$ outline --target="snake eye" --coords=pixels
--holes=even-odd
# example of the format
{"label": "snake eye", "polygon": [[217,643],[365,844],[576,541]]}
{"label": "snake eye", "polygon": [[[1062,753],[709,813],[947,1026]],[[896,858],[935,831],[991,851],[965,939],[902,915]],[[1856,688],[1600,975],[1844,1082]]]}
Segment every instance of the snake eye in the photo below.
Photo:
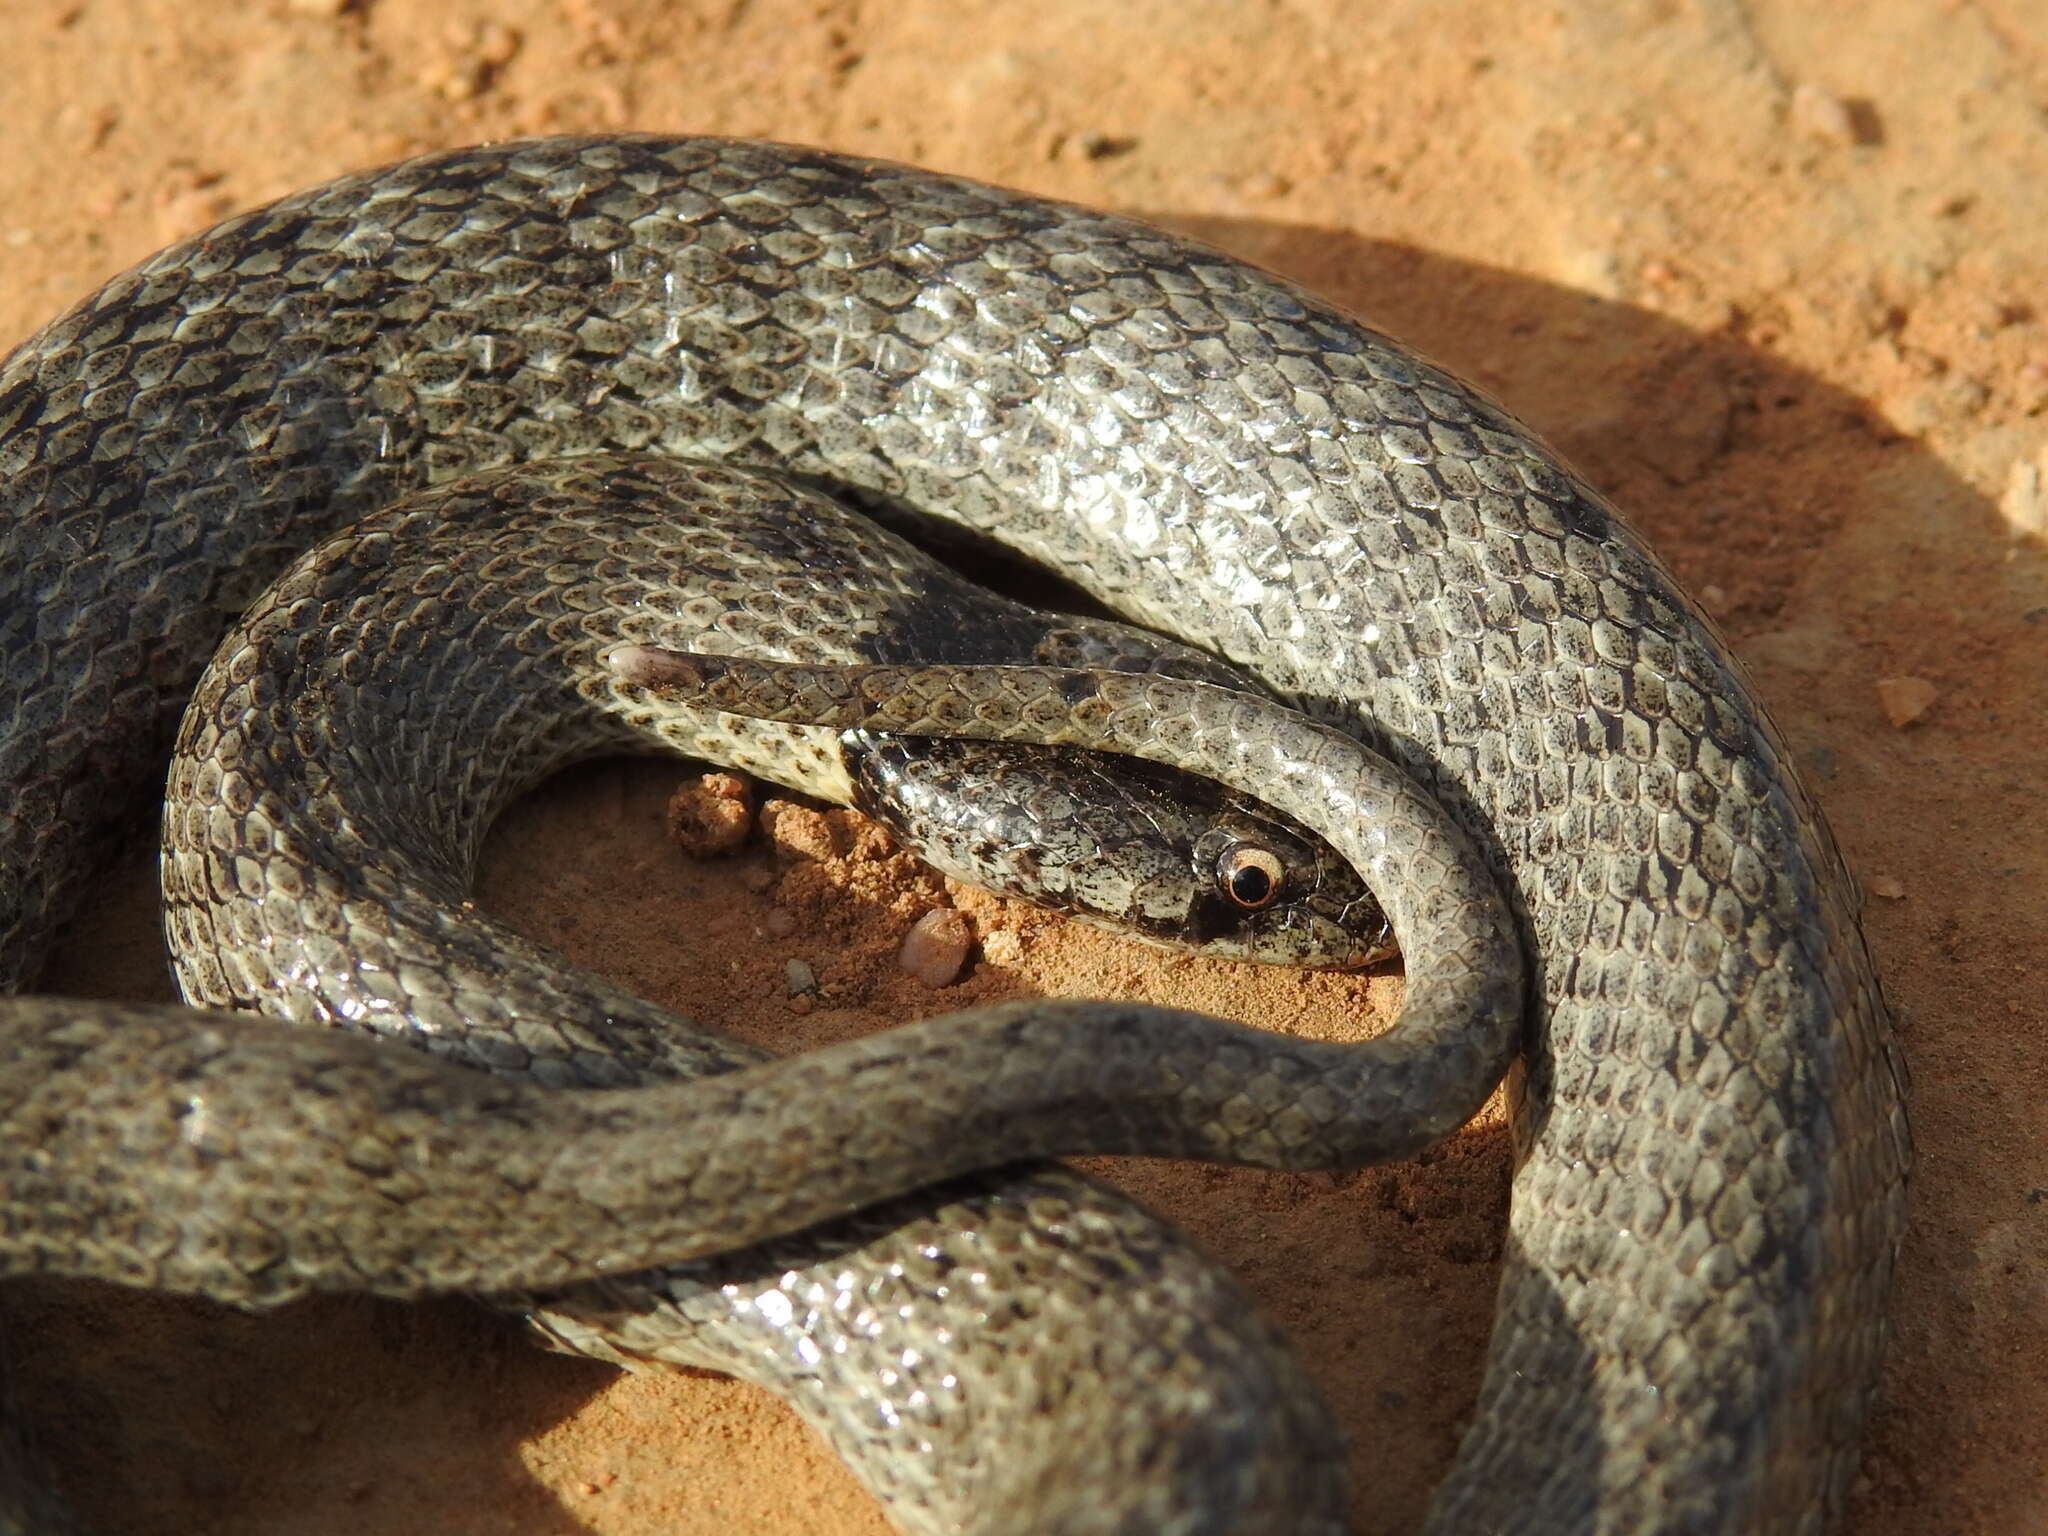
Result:
{"label": "snake eye", "polygon": [[1272,850],[1256,844],[1240,843],[1226,850],[1219,856],[1216,867],[1218,883],[1223,894],[1238,907],[1250,911],[1262,910],[1278,900],[1284,884],[1285,868],[1280,858]]}

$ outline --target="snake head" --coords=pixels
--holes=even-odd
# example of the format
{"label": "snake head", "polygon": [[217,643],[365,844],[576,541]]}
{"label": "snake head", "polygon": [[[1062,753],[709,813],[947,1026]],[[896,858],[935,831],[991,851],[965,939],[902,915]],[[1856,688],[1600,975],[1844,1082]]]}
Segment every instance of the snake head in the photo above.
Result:
{"label": "snake head", "polygon": [[1319,968],[1349,968],[1379,963],[1397,952],[1388,920],[1360,877],[1329,845],[1288,816],[1206,779],[1134,758],[1070,749],[849,732],[842,738],[859,808],[885,823],[924,860],[957,879],[1164,946],[1210,956]]}

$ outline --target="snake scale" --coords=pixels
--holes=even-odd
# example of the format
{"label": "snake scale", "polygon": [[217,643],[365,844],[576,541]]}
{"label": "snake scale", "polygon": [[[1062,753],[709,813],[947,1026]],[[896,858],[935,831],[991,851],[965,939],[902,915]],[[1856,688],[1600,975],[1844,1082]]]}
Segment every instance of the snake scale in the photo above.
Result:
{"label": "snake scale", "polygon": [[[1437,1531],[1814,1531],[1842,1507],[1875,1372],[1909,1159],[1901,1066],[1856,919],[1854,886],[1775,733],[1713,629],[1619,517],[1497,407],[1394,343],[1276,278],[1134,222],[896,166],[754,142],[613,138],[540,141],[445,154],[338,181],[228,222],[113,281],[0,368],[0,946],[0,975],[22,986],[149,770],[215,637],[300,547],[412,490],[512,462],[605,452],[664,453],[770,466],[972,529],[1069,578],[1116,613],[1187,639],[1404,766],[1504,875],[1537,976],[1516,1111],[1519,1161],[1493,1346],[1473,1423],[1430,1518]],[[0,1084],[35,1068],[242,1072],[231,1023],[32,1001]],[[572,1131],[581,1116],[651,1165],[663,1155],[630,1090],[586,1104],[472,1073],[471,1107]],[[400,1137],[432,1061],[376,1072],[334,1040],[320,1070]],[[639,1227],[607,1232],[612,1267],[664,1257]],[[1004,1194],[976,1186],[899,1217],[897,1231]],[[660,1178],[606,1186],[660,1228]],[[1246,1495],[1243,1529],[1279,1529],[1270,1487]],[[1039,1502],[1053,1530],[1060,1490],[1040,1479],[1005,1496]],[[292,1109],[245,1128],[281,1149]],[[78,1091],[119,1111],[127,1088],[91,1079]],[[1290,1410],[1263,1427],[1320,1447]],[[592,1222],[571,1180],[558,1219]],[[531,1260],[533,1286],[576,1278]]]}

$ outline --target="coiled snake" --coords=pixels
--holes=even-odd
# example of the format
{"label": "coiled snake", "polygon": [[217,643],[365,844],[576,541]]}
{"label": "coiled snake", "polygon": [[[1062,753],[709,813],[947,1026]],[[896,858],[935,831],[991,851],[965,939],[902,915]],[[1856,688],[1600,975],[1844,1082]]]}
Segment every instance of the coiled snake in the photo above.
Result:
{"label": "coiled snake", "polygon": [[[648,451],[771,465],[970,527],[1067,576],[1117,612],[1190,640],[1403,765],[1505,874],[1537,976],[1502,1300],[1478,1412],[1431,1520],[1440,1530],[1811,1530],[1841,1505],[1874,1372],[1908,1158],[1901,1073],[1841,862],[1759,707],[1710,627],[1618,518],[1497,408],[1394,344],[1278,280],[1140,225],[926,173],[772,145],[598,138],[455,152],[340,181],[232,221],[120,278],[19,350],[0,372],[0,785],[0,975],[26,979],[218,631],[301,545],[413,488],[521,459]],[[505,1171],[458,1135],[417,1126],[419,1103],[454,1090],[478,1116],[530,1116],[537,1135],[616,1134],[631,1169],[660,1163],[658,1115],[534,1096],[490,1076],[448,1091],[426,1061],[378,1073],[334,1041],[316,1074],[323,1092],[359,1096],[374,1140],[416,1132],[486,1180]],[[5,1074],[193,1052],[188,1070],[233,1072],[228,1026],[78,1007],[14,1044]],[[594,1163],[562,1171],[561,1231],[608,1222],[605,1267],[651,1262],[676,1228],[673,1181],[599,1177]],[[9,1099],[10,1158],[35,1173],[44,1121]],[[516,1285],[554,1284],[578,1271],[505,1255]],[[11,1262],[31,1268],[57,1245],[41,1212]],[[396,1269],[410,1261],[406,1234],[355,1233]],[[446,1250],[416,1259],[433,1283],[470,1284]],[[288,1111],[235,1133],[284,1146]],[[95,1079],[80,1092],[119,1108],[126,1086]],[[274,1086],[304,1088],[303,1057]]]}

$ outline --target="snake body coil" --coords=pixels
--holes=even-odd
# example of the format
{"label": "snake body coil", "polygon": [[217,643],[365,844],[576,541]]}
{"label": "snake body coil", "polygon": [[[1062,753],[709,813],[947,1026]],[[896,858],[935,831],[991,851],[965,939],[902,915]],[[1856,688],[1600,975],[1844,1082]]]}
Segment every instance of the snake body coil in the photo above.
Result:
{"label": "snake body coil", "polygon": [[1068,576],[1118,612],[1193,641],[1404,764],[1509,878],[1538,975],[1502,1301],[1478,1412],[1432,1518],[1437,1530],[1812,1530],[1843,1502],[1874,1372],[1908,1158],[1899,1066],[1841,862],[1774,733],[1710,627],[1616,515],[1495,407],[1394,344],[1278,280],[1141,225],[922,172],[776,146],[701,140],[552,140],[440,155],[337,182],[229,222],[114,281],[0,367],[0,975],[22,985],[124,805],[132,802],[213,639],[298,547],[413,488],[516,460],[622,450],[769,464],[971,527]]}

